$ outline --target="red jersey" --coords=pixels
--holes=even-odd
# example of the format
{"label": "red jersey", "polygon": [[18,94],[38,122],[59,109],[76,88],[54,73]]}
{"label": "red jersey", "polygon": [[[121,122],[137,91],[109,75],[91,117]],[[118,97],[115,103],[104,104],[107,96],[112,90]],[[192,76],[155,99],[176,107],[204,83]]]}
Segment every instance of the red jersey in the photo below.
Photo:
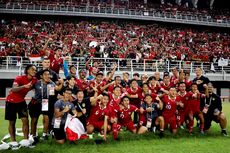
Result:
{"label": "red jersey", "polygon": [[156,95],[159,91],[161,87],[157,84],[154,86],[150,84],[149,87],[153,94],[154,92]]}
{"label": "red jersey", "polygon": [[92,107],[89,118],[89,120],[88,118],[89,122],[93,122],[104,121],[104,116],[107,115],[108,117],[109,113],[109,109],[108,111],[107,106],[103,108],[101,107],[99,103],[97,103],[96,106]]}
{"label": "red jersey", "polygon": [[120,109],[118,113],[119,121],[121,124],[126,124],[130,122],[131,121],[132,121],[131,117],[132,113],[138,111],[138,108],[137,107],[133,105],[129,105],[129,107],[128,108]]}
{"label": "red jersey", "polygon": [[186,90],[190,90],[190,88],[192,84],[192,80],[188,79],[190,80],[186,79],[185,78]]}
{"label": "red jersey", "polygon": [[138,98],[142,101],[140,102],[143,102],[146,95],[149,94],[150,94],[154,102],[157,96],[157,94],[151,92],[153,91],[149,90],[150,91],[146,94],[142,92],[139,96],[138,94]]}
{"label": "red jersey", "polygon": [[163,88],[165,90],[169,91],[169,89],[172,85],[170,82],[167,86],[163,81],[160,83],[162,89]]}
{"label": "red jersey", "polygon": [[111,92],[112,93],[114,89],[114,87],[118,86],[119,87],[120,87],[122,93],[122,89],[123,89],[121,85],[113,85],[113,84],[108,87],[108,92]]}
{"label": "red jersey", "polygon": [[115,98],[113,93],[109,92],[108,93],[108,94],[110,98],[110,103],[112,103],[118,105],[119,105],[121,100],[125,95],[125,93],[121,94],[120,97],[116,98]]}
{"label": "red jersey", "polygon": [[178,78],[176,76],[172,76],[170,79],[170,84],[173,88],[174,87],[176,86],[178,82]]}
{"label": "red jersey", "polygon": [[119,105],[121,100],[125,95],[126,94],[122,94],[120,97],[116,98],[113,96],[115,95],[109,92],[108,94],[110,98],[110,102],[108,104],[110,115],[110,117],[117,117],[117,114],[119,109]]}
{"label": "red jersey", "polygon": [[183,113],[187,111],[188,103],[190,99],[190,96],[186,91],[183,95],[179,92],[178,91],[177,99],[179,99],[181,103],[182,102],[184,105],[184,107],[179,109],[179,113]]}
{"label": "red jersey", "polygon": [[[27,89],[29,88],[22,88],[24,89],[19,90],[21,91],[15,92],[10,91],[8,97],[7,95],[6,101],[12,103],[19,103],[25,101],[25,99],[24,99],[27,94],[31,89],[32,88]],[[37,81],[37,80],[34,76],[32,80],[27,79],[29,78],[25,75],[22,76],[17,76],[14,81],[13,84],[14,85],[20,86],[25,85],[31,82],[32,81],[32,85],[34,85]]]}
{"label": "red jersey", "polygon": [[85,90],[88,88],[89,88],[89,82],[86,80],[78,79],[74,80],[76,81],[76,84],[79,89],[84,91]]}
{"label": "red jersey", "polygon": [[[128,88],[127,91],[128,94],[131,95],[138,95],[138,96],[142,93],[142,89],[139,87],[135,90],[131,89],[133,88]],[[130,98],[130,102],[131,104],[137,106],[135,107],[139,107],[140,106],[140,102],[141,102],[139,98]]]}
{"label": "red jersey", "polygon": [[163,113],[161,114],[165,117],[163,118],[169,118],[175,116],[177,107],[177,102],[180,100],[176,99],[178,98],[172,99],[167,95],[165,95],[162,100],[164,105]]}
{"label": "red jersey", "polygon": [[189,99],[187,107],[188,107],[188,111],[191,111],[195,113],[195,112],[200,111],[200,101],[201,97],[205,97],[205,95],[200,93],[199,93],[196,97],[194,93],[190,91],[191,92],[188,92],[189,97],[190,95],[190,99]]}
{"label": "red jersey", "polygon": [[57,58],[59,59],[55,58],[55,56],[54,51],[50,51],[50,53],[48,57],[50,60],[50,69],[51,69],[57,73],[58,75],[59,73],[59,71],[61,67],[63,64],[63,59],[61,58]]}

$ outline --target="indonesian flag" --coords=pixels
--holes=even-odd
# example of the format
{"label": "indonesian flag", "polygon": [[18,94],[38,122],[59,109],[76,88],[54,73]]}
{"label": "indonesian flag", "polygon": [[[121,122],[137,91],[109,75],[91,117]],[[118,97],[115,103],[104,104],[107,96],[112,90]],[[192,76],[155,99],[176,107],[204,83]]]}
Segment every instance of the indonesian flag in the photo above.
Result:
{"label": "indonesian flag", "polygon": [[31,62],[41,61],[42,58],[39,56],[30,56],[29,59]]}
{"label": "indonesian flag", "polygon": [[39,52],[33,53],[35,52],[32,52],[29,57],[28,57],[31,62],[41,61],[42,60],[41,55]]}
{"label": "indonesian flag", "polygon": [[80,121],[79,119],[75,118],[74,118],[69,114],[68,114],[65,125],[65,129],[64,127],[65,130],[67,139],[71,141],[75,141],[79,139],[83,139],[87,137],[85,137],[86,135],[86,133],[83,125]]}

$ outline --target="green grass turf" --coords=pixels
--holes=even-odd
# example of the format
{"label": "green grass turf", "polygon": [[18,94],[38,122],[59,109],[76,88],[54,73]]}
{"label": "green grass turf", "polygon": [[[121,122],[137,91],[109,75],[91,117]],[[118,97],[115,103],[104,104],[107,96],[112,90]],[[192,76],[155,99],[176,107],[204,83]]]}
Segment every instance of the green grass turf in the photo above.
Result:
{"label": "green grass turf", "polygon": [[[54,140],[47,140],[49,141],[39,143],[36,147],[32,149],[26,148],[22,148],[16,151],[6,150],[1,152],[19,152],[26,153],[24,152],[43,153],[75,153],[73,152],[80,153],[101,153],[99,152],[106,153],[153,153],[157,152],[162,153],[230,153],[230,137],[224,137],[220,134],[220,130],[219,125],[213,122],[210,131],[204,135],[200,135],[197,128],[194,129],[195,135],[189,135],[185,130],[179,130],[178,135],[172,135],[169,131],[165,131],[165,136],[163,139],[159,139],[157,134],[149,133],[142,135],[135,135],[128,132],[122,131],[119,136],[121,141],[114,141],[110,136],[107,142],[103,142],[102,144],[96,144],[94,139],[101,139],[95,135],[93,140],[81,140],[74,143],[67,142],[66,144],[62,145],[56,144]],[[7,133],[8,122],[4,120],[4,109],[0,109],[0,139]],[[223,111],[227,117],[229,124],[230,118],[230,103],[226,102],[223,105]],[[16,127],[19,128],[21,125],[21,121],[17,119],[17,123]],[[228,124],[227,130],[230,132],[230,127]],[[41,116],[39,125],[41,125]],[[39,130],[39,134],[41,135],[41,130]],[[20,140],[19,136],[17,139]]]}

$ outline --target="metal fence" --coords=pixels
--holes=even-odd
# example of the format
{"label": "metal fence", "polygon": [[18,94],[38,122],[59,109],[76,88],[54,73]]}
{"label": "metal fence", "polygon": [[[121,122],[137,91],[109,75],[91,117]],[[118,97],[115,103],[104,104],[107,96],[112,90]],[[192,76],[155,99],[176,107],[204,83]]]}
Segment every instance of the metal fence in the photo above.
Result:
{"label": "metal fence", "polygon": [[[207,73],[211,72],[211,63],[207,62],[193,61],[176,61],[164,60],[166,61],[158,60],[152,60],[140,59],[140,60],[125,58],[126,59],[116,58],[94,58],[90,64],[91,65],[92,65],[94,61],[98,62],[100,70],[104,72],[110,71],[115,63],[118,65],[117,70],[118,71],[127,71],[131,73],[131,74],[135,71],[148,72],[152,72],[157,71],[162,72],[166,71],[170,72],[173,67],[178,67],[179,69],[183,69],[189,71],[191,74],[195,72],[194,71],[196,67],[200,67]],[[8,56],[6,57],[2,57],[0,60],[0,70],[18,70],[18,73],[21,73],[22,69],[28,64],[32,63],[39,67],[41,67],[41,61],[31,61],[27,58],[23,57],[12,56]],[[71,61],[67,61],[69,65],[74,65],[79,69],[85,68],[86,59],[82,57],[78,58],[74,57]],[[230,72],[230,64],[227,65],[229,66],[223,66],[225,67],[220,66],[219,67],[217,63],[214,63],[215,73],[218,74],[229,74]]]}
{"label": "metal fence", "polygon": [[56,5],[50,4],[46,5],[42,4],[30,4],[10,3],[4,4],[6,3],[0,3],[0,13],[4,13],[27,14],[33,14],[58,15],[81,16],[98,17],[117,18],[130,19],[151,20],[167,22],[181,23],[201,25],[215,26],[222,27],[230,27],[230,19],[226,18],[220,19],[216,19],[206,14],[190,12],[170,11],[151,8],[152,9],[134,9],[110,7],[90,6],[85,5],[81,6],[63,5]]}

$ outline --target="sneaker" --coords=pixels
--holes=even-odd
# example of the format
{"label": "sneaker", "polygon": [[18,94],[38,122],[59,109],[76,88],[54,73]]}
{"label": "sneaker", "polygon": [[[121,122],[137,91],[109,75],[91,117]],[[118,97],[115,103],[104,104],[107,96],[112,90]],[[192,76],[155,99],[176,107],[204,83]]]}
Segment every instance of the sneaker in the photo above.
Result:
{"label": "sneaker", "polygon": [[88,135],[89,139],[93,139],[93,134],[90,134]]}
{"label": "sneaker", "polygon": [[20,147],[20,145],[15,141],[13,142],[8,143],[11,149],[14,150],[18,150]]}
{"label": "sneaker", "polygon": [[201,130],[200,133],[202,135],[204,135],[205,134],[203,130]]}
{"label": "sneaker", "polygon": [[156,131],[156,127],[155,125],[152,129],[152,132],[155,133]]}
{"label": "sneaker", "polygon": [[19,142],[19,143],[21,147],[32,148],[36,147],[34,146],[36,145],[32,145],[31,141],[28,139],[24,139]]}
{"label": "sneaker", "polygon": [[101,139],[96,139],[95,142],[97,145],[102,144],[103,140]]}
{"label": "sneaker", "polygon": [[31,144],[30,145],[26,147],[30,148],[32,148],[30,149],[37,147],[35,145]]}
{"label": "sneaker", "polygon": [[183,125],[182,126],[181,124],[180,129],[184,130],[185,129]]}
{"label": "sneaker", "polygon": [[98,133],[99,138],[100,137],[104,137],[104,131],[102,131]]}
{"label": "sneaker", "polygon": [[222,133],[222,135],[227,137],[228,135],[226,131],[227,130],[222,130],[221,135]]}
{"label": "sneaker", "polygon": [[37,136],[33,136],[33,140],[34,140],[32,144],[32,145],[36,145],[39,141],[38,137]]}
{"label": "sneaker", "polygon": [[42,136],[40,139],[44,141],[44,140],[48,140],[48,135],[44,135],[46,136]]}
{"label": "sneaker", "polygon": [[2,144],[0,146],[0,150],[6,150],[10,148],[10,145],[8,143],[2,142]]}
{"label": "sneaker", "polygon": [[200,127],[200,120],[198,120],[197,123],[197,127]]}
{"label": "sneaker", "polygon": [[50,130],[49,135],[51,135],[52,138],[54,138],[54,134],[53,130]]}
{"label": "sneaker", "polygon": [[161,138],[165,137],[164,136],[164,131],[160,131],[159,136]]}

